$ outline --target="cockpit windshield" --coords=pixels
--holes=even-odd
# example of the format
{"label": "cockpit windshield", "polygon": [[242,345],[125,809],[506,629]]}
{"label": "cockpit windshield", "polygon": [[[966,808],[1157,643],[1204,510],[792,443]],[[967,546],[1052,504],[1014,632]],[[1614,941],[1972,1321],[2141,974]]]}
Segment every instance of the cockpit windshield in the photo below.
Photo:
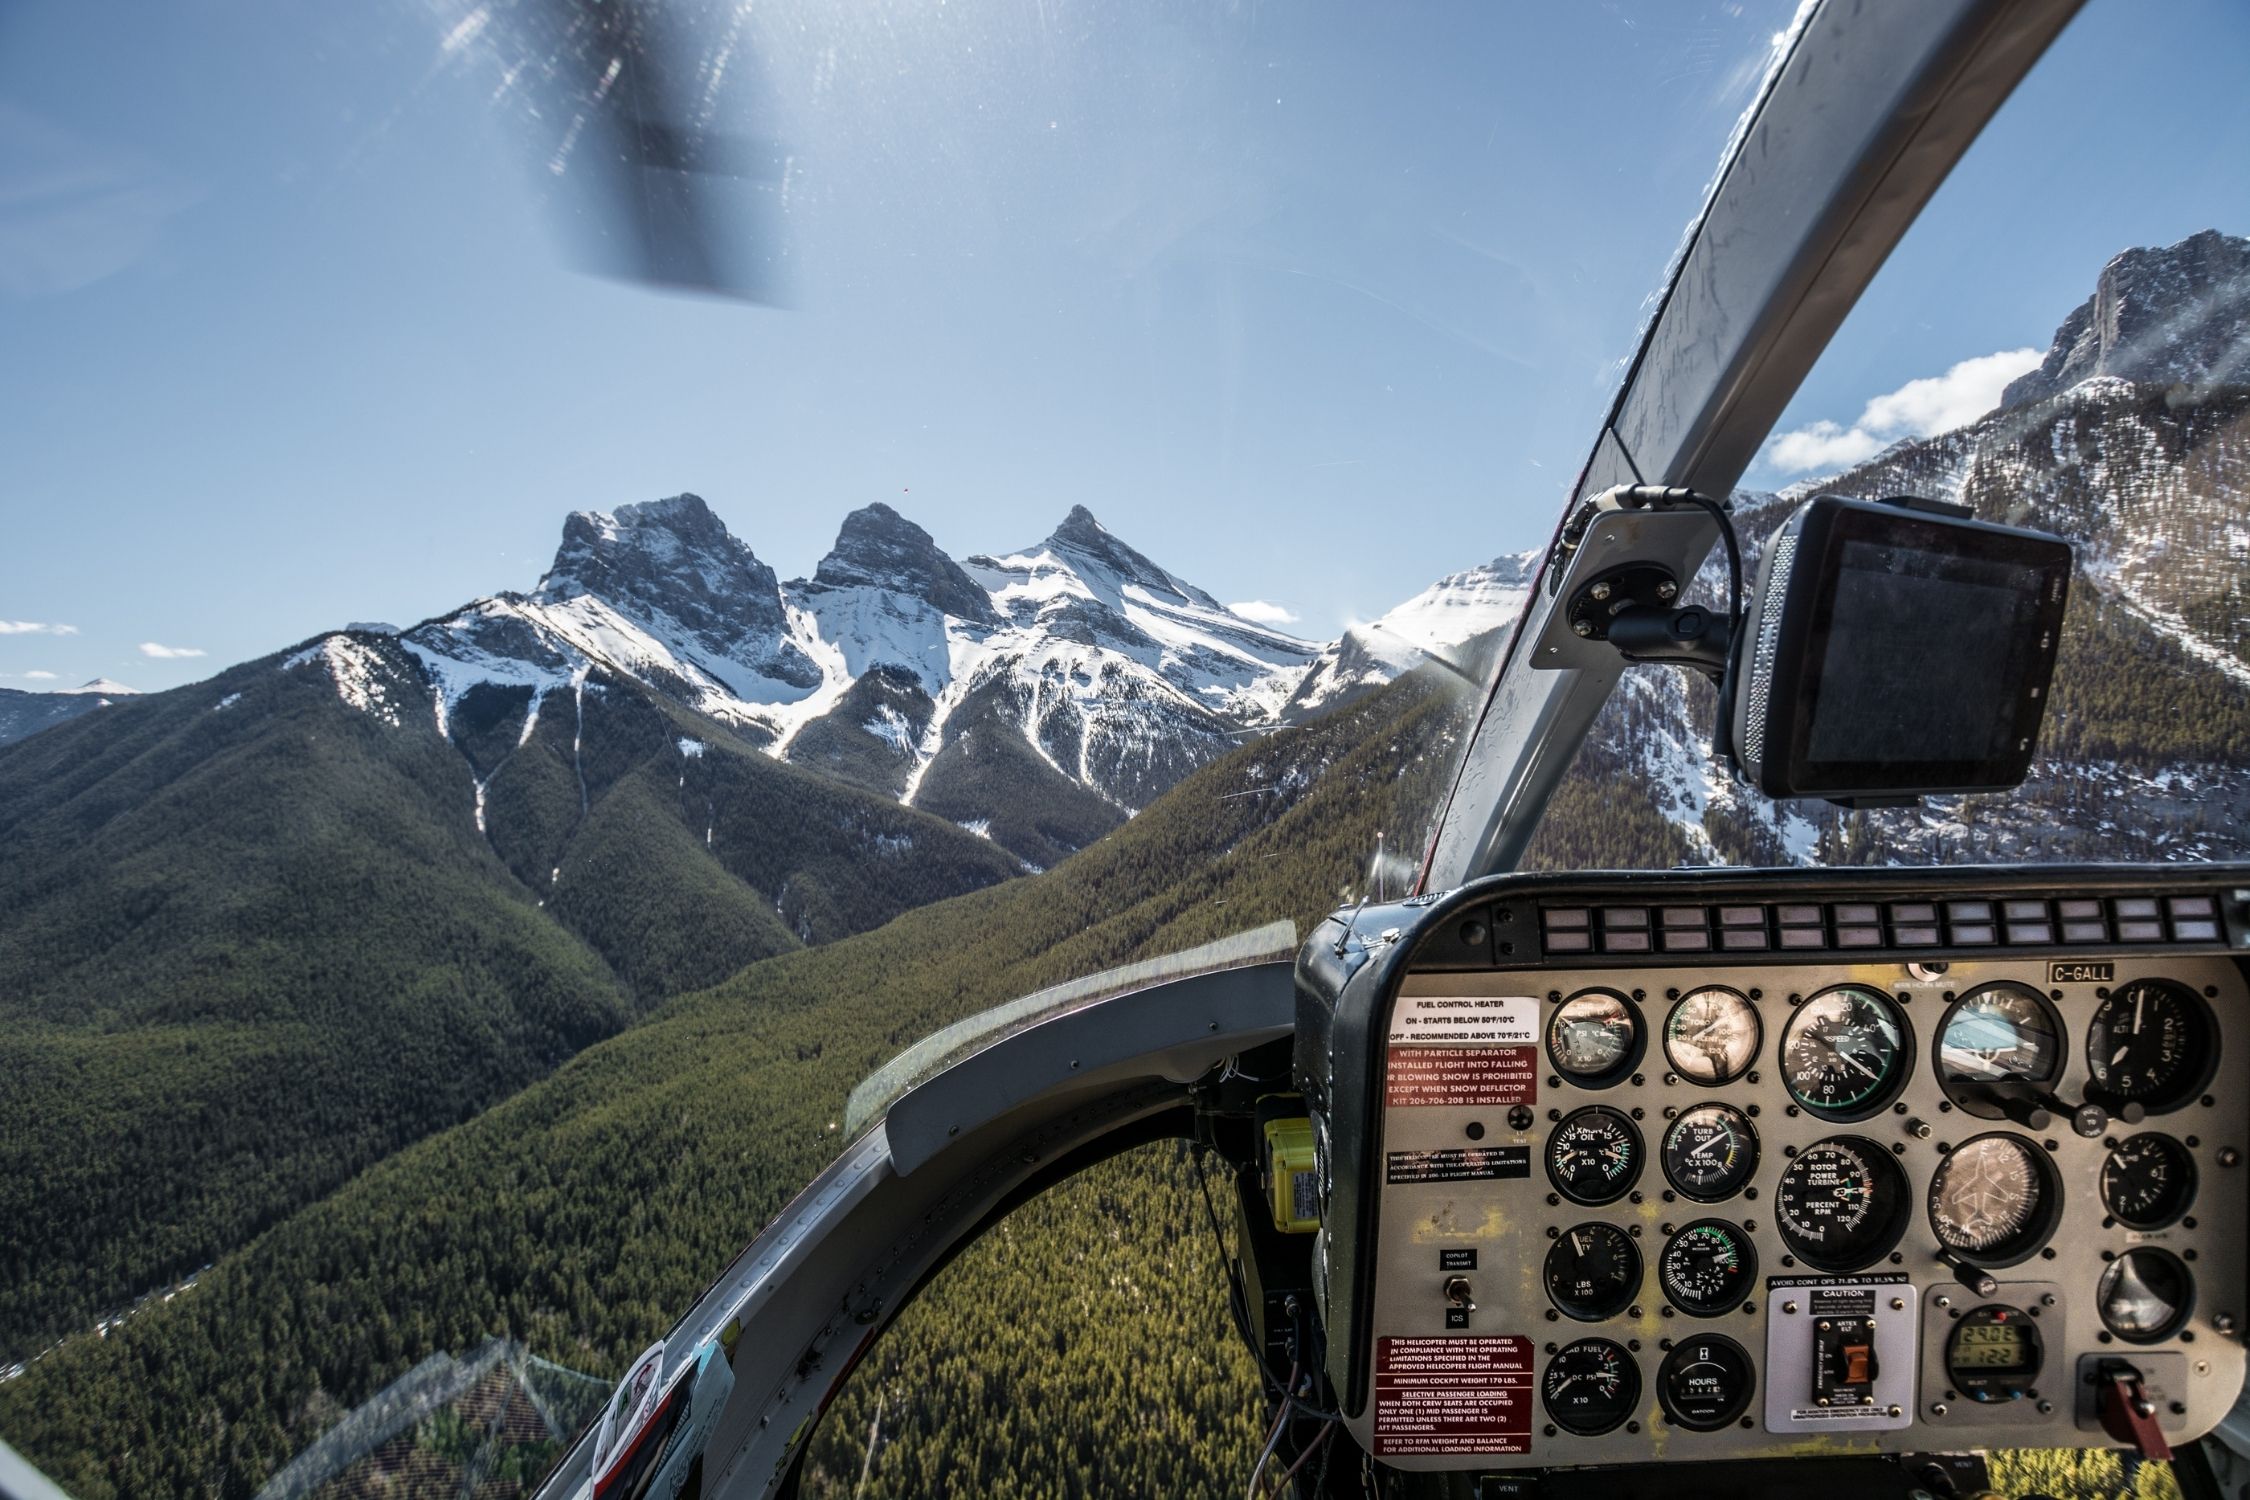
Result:
{"label": "cockpit windshield", "polygon": [[[1488,870],[1433,865],[1434,838],[1473,778],[1511,642],[1722,167],[1815,0],[1393,7],[1055,0],[407,0],[376,6],[29,4],[0,24],[0,889],[0,1438],[76,1496],[526,1495],[574,1446],[715,1345],[679,1321],[761,1230],[944,1064],[1153,979],[1278,964],[1335,908],[1398,900]],[[2223,3],[2149,27],[2126,0],[2094,0],[1931,203],[1728,497],[1748,555],[1810,493],[1933,496],[2077,542],[2081,566],[2042,751],[2026,793],[1884,810],[1762,800],[1713,759],[1710,686],[1651,666],[1627,670],[1554,781],[1512,809],[1529,869],[2225,858],[2250,856],[2249,124],[2190,102],[2235,97],[2250,35]],[[935,1282],[810,1438],[804,1494],[1231,1493],[1261,1441],[1192,1162],[1152,1145],[1028,1205]],[[1724,597],[1715,551],[1688,596]]]}

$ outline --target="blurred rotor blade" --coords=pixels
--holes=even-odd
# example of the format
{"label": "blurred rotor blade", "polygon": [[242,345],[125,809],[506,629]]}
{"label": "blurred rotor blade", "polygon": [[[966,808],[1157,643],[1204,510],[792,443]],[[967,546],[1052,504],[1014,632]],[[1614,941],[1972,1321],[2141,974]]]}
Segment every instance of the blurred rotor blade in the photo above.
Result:
{"label": "blurred rotor blade", "polygon": [[517,102],[536,166],[566,239],[589,270],[616,278],[773,304],[782,300],[780,218],[789,157],[758,116],[768,106],[751,45],[749,7],[743,0],[497,0],[485,5],[449,4],[448,51],[474,45],[501,68],[502,93]]}

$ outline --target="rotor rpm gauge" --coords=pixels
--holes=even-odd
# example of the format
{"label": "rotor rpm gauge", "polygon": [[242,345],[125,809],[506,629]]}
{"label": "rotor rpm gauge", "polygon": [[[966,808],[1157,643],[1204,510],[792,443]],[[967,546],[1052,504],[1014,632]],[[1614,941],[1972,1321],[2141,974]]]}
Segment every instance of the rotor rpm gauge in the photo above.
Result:
{"label": "rotor rpm gauge", "polygon": [[2186,1321],[2193,1307],[2194,1291],[2192,1277],[2182,1260],[2167,1250],[2144,1246],[2126,1251],[2104,1269],[2097,1288],[2097,1307],[2103,1323],[2116,1337],[2135,1344],[2156,1343],[2173,1336]]}
{"label": "rotor rpm gauge", "polygon": [[1880,1110],[1904,1082],[1908,1069],[1909,1032],[1890,997],[1863,985],[1844,985],[1815,995],[1796,1009],[1785,1026],[1781,1043],[1781,1064],[1788,1093],[1800,1105],[1820,1118],[1842,1121],[1863,1118]]}
{"label": "rotor rpm gauge", "polygon": [[1665,1022],[1664,1046],[1668,1064],[1677,1075],[1699,1085],[1717,1087],[1743,1076],[1755,1059],[1762,1041],[1762,1023],[1755,1007],[1740,993],[1723,987],[1710,986],[1687,993],[1674,1005]]}
{"label": "rotor rpm gauge", "polygon": [[2193,1157],[2179,1141],[2163,1133],[2147,1132],[2127,1138],[2111,1151],[2102,1168],[2099,1187],[2107,1214],[2131,1229],[2152,1230],[2167,1227],[2184,1216],[2194,1201],[2198,1181]]}
{"label": "rotor rpm gauge", "polygon": [[1681,1227],[1666,1244],[1658,1264],[1660,1286],[1670,1304],[1691,1316],[1710,1317],[1727,1313],[1744,1304],[1756,1290],[1757,1258],[1749,1239],[1735,1224],[1719,1219],[1705,1219]]}
{"label": "rotor rpm gauge", "polygon": [[2066,1047],[2060,1018],[2046,997],[2028,986],[2004,982],[1985,985],[1962,996],[1946,1012],[1939,1026],[1937,1071],[1948,1097],[1963,1110],[1986,1120],[2005,1117],[1998,1098],[2003,1090],[2049,1089],[2062,1073]]}
{"label": "rotor rpm gauge", "polygon": [[2180,984],[2161,979],[2142,979],[2122,985],[2103,998],[2090,1024],[2086,1044],[2086,1064],[2092,1080],[2088,1098],[2112,1108],[2135,1102],[2154,1114],[2176,1109],[2200,1093],[2216,1068],[2218,1041],[2209,1011],[2200,996]]}
{"label": "rotor rpm gauge", "polygon": [[1600,1205],[1614,1201],[1629,1190],[1641,1170],[1643,1144],[1637,1128],[1623,1112],[1603,1106],[1589,1106],[1563,1118],[1549,1138],[1545,1150],[1547,1172],[1556,1189],[1566,1197],[1581,1204]]}
{"label": "rotor rpm gauge", "polygon": [[2043,1153],[2022,1137],[1994,1132],[1964,1141],[1945,1157],[1932,1177],[1928,1195],[1929,1218],[1939,1243],[1983,1266],[2007,1266],[2028,1258],[2050,1237],[2062,1207],[2059,1175]]}
{"label": "rotor rpm gauge", "polygon": [[1572,996],[1557,1007],[1546,1026],[1546,1050],[1554,1069],[1579,1086],[1593,1088],[1609,1086],[1629,1074],[1644,1050],[1643,1022],[1636,1006],[1622,994],[1606,989],[1588,989]]}
{"label": "rotor rpm gauge", "polygon": [[1740,1344],[1724,1336],[1709,1335],[1678,1341],[1661,1365],[1657,1379],[1658,1398],[1666,1416],[1677,1427],[1695,1431],[1711,1431],[1730,1425],[1747,1410],[1756,1386],[1756,1374],[1750,1357]]}
{"label": "rotor rpm gauge", "polygon": [[1643,1270],[1640,1253],[1629,1234],[1616,1226],[1597,1221],[1577,1225],[1557,1235],[1544,1261],[1544,1280],[1549,1297],[1561,1313],[1579,1321],[1601,1321],[1625,1311],[1639,1291]]}
{"label": "rotor rpm gauge", "polygon": [[1753,1177],[1759,1160],[1758,1136],[1742,1111],[1728,1104],[1706,1103],[1682,1111],[1664,1133],[1660,1156],[1666,1177],[1682,1196],[1701,1202],[1718,1201],[1738,1193]]}
{"label": "rotor rpm gauge", "polygon": [[1819,1269],[1835,1271],[1857,1270],[1883,1257],[1897,1243],[1907,1220],[1908,1183],[1889,1150],[1859,1136],[1835,1136],[1816,1143],[1799,1154],[1783,1172],[1776,1193],[1777,1221],[1784,1239],[1798,1258]]}
{"label": "rotor rpm gauge", "polygon": [[1639,1402],[1642,1387],[1639,1369],[1631,1354],[1621,1345],[1607,1338],[1582,1338],[1563,1347],[1551,1358],[1542,1381],[1542,1397],[1549,1419],[1569,1433],[1594,1437],[1612,1431],[1629,1418]]}

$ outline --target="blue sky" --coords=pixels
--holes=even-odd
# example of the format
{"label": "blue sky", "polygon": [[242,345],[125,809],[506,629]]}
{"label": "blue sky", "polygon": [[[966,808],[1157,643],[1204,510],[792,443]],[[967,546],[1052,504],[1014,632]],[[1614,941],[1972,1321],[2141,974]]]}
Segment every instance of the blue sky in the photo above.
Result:
{"label": "blue sky", "polygon": [[[159,6],[20,0],[0,20],[0,687],[64,686],[97,675],[167,687],[353,619],[413,620],[539,577],[567,512],[695,489],[784,577],[810,572],[848,509],[888,500],[957,554],[1029,544],[1082,502],[1125,538],[1225,599],[1275,602],[1316,638],[1387,608],[1440,574],[1540,539],[1582,458],[1643,309],[1791,3],[1462,4],[1419,7],[1124,0],[775,0],[749,23],[771,129],[789,151],[786,309],[651,292],[571,270],[539,195],[518,104],[480,39],[446,50],[469,0],[342,6],[191,0]],[[2231,105],[2250,63],[2250,13],[2226,0],[2095,0],[1929,209],[1785,419],[1802,462],[1947,420],[2051,332],[2114,251],[2215,226],[2250,233],[2250,114]]]}

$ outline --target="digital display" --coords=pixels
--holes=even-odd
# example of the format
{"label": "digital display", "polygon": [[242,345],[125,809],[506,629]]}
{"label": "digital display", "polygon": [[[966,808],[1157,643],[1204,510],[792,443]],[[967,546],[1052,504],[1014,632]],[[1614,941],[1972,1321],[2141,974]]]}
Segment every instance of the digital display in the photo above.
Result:
{"label": "digital display", "polygon": [[1957,1330],[1950,1353],[1950,1364],[1957,1369],[2013,1370],[2022,1368],[2031,1361],[2030,1342],[2021,1328],[2013,1323],[1986,1322],[1966,1324]]}
{"label": "digital display", "polygon": [[2017,733],[2022,682],[2036,642],[2045,581],[2042,570],[2021,563],[1854,538],[1841,546],[1826,648],[1807,750],[1815,762],[1986,762],[2005,755]]}

